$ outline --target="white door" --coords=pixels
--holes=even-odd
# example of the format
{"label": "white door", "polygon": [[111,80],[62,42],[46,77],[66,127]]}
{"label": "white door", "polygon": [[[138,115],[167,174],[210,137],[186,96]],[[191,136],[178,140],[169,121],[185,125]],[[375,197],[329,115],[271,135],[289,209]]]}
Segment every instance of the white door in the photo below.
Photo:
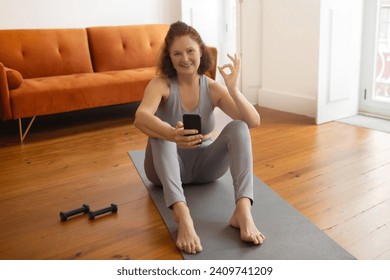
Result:
{"label": "white door", "polygon": [[218,45],[218,0],[181,0],[182,17],[182,21],[183,21],[192,26],[199,32],[206,44],[216,46]]}
{"label": "white door", "polygon": [[359,77],[360,71],[361,36],[363,0],[321,0],[320,31],[319,72],[318,88],[317,111],[317,116],[316,120],[317,124],[323,123],[354,115],[358,112]]}
{"label": "white door", "polygon": [[362,112],[390,117],[390,0],[372,0],[365,1],[364,14],[363,44],[362,69],[361,76],[360,99],[359,110]]}
{"label": "white door", "polygon": [[204,42],[208,45],[217,47],[218,51],[217,64],[222,65],[230,61],[227,57],[227,53],[234,54],[236,51],[236,4],[236,0],[181,0],[182,21],[183,21],[192,26],[200,33]]}
{"label": "white door", "polygon": [[[236,35],[237,31],[236,22],[236,0],[181,0],[182,21],[183,21],[192,26],[200,33],[204,42],[208,45],[215,46],[218,50],[217,65],[222,65],[231,61],[227,57],[227,53],[232,54],[236,53]],[[225,126],[231,119],[219,109],[218,109],[215,111],[217,115],[216,120],[217,122],[216,127],[220,128]],[[223,83],[223,78],[219,75],[217,70],[217,75],[216,80]]]}
{"label": "white door", "polygon": [[[217,64],[222,65],[226,63],[232,63],[226,55],[238,53],[241,59],[241,74],[240,87],[242,92],[251,103],[256,104],[258,100],[258,92],[261,82],[261,51],[259,48],[261,45],[261,18],[262,0],[181,0],[182,14],[182,20],[196,28],[200,33],[206,43],[212,45],[217,46],[218,50]],[[217,80],[223,82],[222,78],[217,72]]]}

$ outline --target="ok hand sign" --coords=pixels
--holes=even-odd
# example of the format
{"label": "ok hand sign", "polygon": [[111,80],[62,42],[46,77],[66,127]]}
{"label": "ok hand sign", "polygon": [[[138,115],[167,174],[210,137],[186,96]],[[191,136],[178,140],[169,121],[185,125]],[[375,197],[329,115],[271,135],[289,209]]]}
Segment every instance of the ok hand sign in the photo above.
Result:
{"label": "ok hand sign", "polygon": [[[226,85],[229,90],[234,90],[238,88],[238,83],[240,72],[240,60],[235,53],[234,57],[228,54],[229,59],[231,60],[233,64],[229,63],[224,65],[220,67],[218,67],[220,73],[224,80]],[[230,73],[226,72],[226,68],[230,69]]]}

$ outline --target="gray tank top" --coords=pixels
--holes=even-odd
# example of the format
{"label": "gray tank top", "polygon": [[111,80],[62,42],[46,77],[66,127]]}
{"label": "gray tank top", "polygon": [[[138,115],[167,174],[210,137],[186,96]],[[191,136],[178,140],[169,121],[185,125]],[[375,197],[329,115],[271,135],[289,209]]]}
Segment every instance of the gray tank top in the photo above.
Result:
{"label": "gray tank top", "polygon": [[209,93],[208,82],[206,76],[202,75],[200,78],[200,92],[199,101],[197,107],[192,111],[186,111],[183,107],[180,99],[179,88],[178,83],[176,78],[170,78],[170,94],[166,101],[160,104],[159,108],[157,109],[156,116],[162,120],[168,123],[173,127],[175,127],[178,121],[183,121],[183,114],[198,114],[201,116],[202,134],[204,135],[208,134],[213,131],[215,126],[214,107],[211,97]]}

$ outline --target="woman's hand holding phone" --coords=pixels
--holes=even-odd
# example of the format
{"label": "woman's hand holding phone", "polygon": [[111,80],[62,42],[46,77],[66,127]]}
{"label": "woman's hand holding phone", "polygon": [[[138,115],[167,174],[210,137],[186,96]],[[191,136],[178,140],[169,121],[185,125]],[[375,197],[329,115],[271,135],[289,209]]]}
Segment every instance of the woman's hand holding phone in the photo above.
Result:
{"label": "woman's hand holding phone", "polygon": [[174,135],[174,141],[180,149],[181,148],[195,148],[199,146],[202,143],[203,135],[199,133],[200,132],[196,129],[185,129],[184,126],[183,122],[179,121],[178,121],[175,128]]}

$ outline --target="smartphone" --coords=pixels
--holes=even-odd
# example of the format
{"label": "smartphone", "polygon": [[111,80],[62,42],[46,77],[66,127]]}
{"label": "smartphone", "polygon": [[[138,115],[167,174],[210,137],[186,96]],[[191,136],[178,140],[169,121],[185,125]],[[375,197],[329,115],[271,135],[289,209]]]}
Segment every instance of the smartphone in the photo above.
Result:
{"label": "smartphone", "polygon": [[183,117],[184,129],[196,129],[200,135],[202,133],[201,126],[201,116],[197,114],[184,114]]}

